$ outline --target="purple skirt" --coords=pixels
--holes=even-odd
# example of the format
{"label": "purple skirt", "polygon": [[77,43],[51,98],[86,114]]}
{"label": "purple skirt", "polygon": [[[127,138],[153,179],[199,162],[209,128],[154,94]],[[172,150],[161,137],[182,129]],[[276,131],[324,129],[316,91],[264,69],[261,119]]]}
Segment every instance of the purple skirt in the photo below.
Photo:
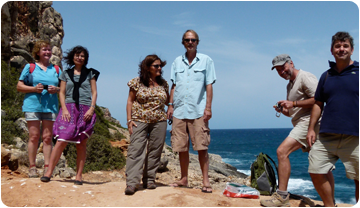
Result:
{"label": "purple skirt", "polygon": [[84,117],[85,113],[89,110],[90,106],[79,104],[78,106],[74,103],[66,103],[66,107],[69,112],[71,116],[70,123],[62,119],[62,109],[60,109],[59,113],[53,126],[53,135],[57,140],[62,141],[74,143],[80,143],[84,140],[88,138],[92,135],[94,127],[96,120],[96,114],[94,113],[90,121],[85,122]]}

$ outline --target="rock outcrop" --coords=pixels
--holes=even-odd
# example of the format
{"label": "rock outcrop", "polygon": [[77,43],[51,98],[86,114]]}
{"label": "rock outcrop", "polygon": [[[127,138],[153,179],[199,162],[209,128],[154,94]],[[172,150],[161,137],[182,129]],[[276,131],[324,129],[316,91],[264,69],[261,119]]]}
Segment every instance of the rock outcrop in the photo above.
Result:
{"label": "rock outcrop", "polygon": [[52,6],[52,1],[9,1],[2,6],[1,11],[1,59],[3,60],[13,67],[18,68],[19,70],[23,68],[25,64],[35,61],[31,54],[31,52],[36,41],[41,39],[50,41],[51,45],[53,46],[52,51],[53,55],[50,61],[52,63],[58,65],[62,68],[61,60],[62,58],[62,51],[61,46],[64,35],[62,16],[50,6]]}

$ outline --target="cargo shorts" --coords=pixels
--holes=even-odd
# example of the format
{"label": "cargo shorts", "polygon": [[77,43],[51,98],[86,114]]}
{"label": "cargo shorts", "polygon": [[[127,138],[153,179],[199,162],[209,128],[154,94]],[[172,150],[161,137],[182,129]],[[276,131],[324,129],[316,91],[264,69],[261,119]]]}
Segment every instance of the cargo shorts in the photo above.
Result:
{"label": "cargo shorts", "polygon": [[[307,123],[301,122],[303,123],[299,123],[295,126],[294,127],[289,134],[288,137],[295,139],[296,141],[302,145],[302,152],[309,152],[310,150],[310,148],[307,143],[307,139],[308,127],[308,123]],[[317,140],[318,138],[318,134],[320,126],[319,123],[317,123],[314,129],[316,134]]]}
{"label": "cargo shorts", "polygon": [[204,122],[203,117],[195,119],[178,119],[173,116],[173,121],[171,133],[171,145],[174,152],[184,152],[189,151],[189,137],[190,135],[191,142],[194,150],[196,151],[203,150],[207,150],[210,143],[210,130],[208,126],[208,122]]}
{"label": "cargo shorts", "polygon": [[315,174],[326,174],[334,168],[337,161],[339,159],[342,161],[345,167],[346,173],[347,178],[355,180],[359,180],[359,137],[351,135],[328,133],[319,133],[319,140],[315,142],[311,149],[309,153],[309,165],[308,172]]}

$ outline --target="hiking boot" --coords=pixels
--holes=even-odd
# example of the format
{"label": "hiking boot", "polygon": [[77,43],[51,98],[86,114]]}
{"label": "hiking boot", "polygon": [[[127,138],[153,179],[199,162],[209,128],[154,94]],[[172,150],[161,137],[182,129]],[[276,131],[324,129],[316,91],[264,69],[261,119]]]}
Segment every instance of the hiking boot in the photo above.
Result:
{"label": "hiking boot", "polygon": [[29,169],[29,173],[28,174],[29,178],[38,178],[39,176],[39,175],[35,166],[34,166]]}
{"label": "hiking boot", "polygon": [[125,195],[133,195],[136,191],[136,187],[131,186],[127,186],[125,190]]}
{"label": "hiking boot", "polygon": [[274,192],[271,197],[270,199],[266,200],[261,200],[260,202],[262,206],[269,207],[290,207],[289,198],[289,193],[285,199],[280,195],[276,192]]}

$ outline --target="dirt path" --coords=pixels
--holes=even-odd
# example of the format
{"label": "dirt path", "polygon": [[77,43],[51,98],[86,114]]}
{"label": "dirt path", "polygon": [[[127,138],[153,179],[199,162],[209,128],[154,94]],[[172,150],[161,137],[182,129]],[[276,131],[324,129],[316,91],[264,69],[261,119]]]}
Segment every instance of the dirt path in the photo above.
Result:
{"label": "dirt path", "polygon": [[[165,184],[157,183],[158,187],[154,190],[147,190],[141,189],[131,196],[124,195],[124,191],[126,183],[124,178],[115,181],[97,177],[98,180],[89,174],[84,177],[85,183],[81,186],[74,185],[74,180],[70,179],[53,178],[49,183],[43,183],[37,178],[26,178],[25,174],[18,172],[12,172],[9,170],[1,170],[1,198],[4,205],[11,207],[260,207],[260,199],[230,198],[223,195],[221,190],[214,190],[212,194],[202,193],[200,189],[186,188],[178,188],[170,187]],[[292,207],[309,206],[299,200],[291,200],[290,202]],[[352,206],[347,204],[338,204],[339,207]],[[316,204],[322,204],[321,202],[313,201]],[[269,197],[267,196],[261,196],[261,199]]]}

